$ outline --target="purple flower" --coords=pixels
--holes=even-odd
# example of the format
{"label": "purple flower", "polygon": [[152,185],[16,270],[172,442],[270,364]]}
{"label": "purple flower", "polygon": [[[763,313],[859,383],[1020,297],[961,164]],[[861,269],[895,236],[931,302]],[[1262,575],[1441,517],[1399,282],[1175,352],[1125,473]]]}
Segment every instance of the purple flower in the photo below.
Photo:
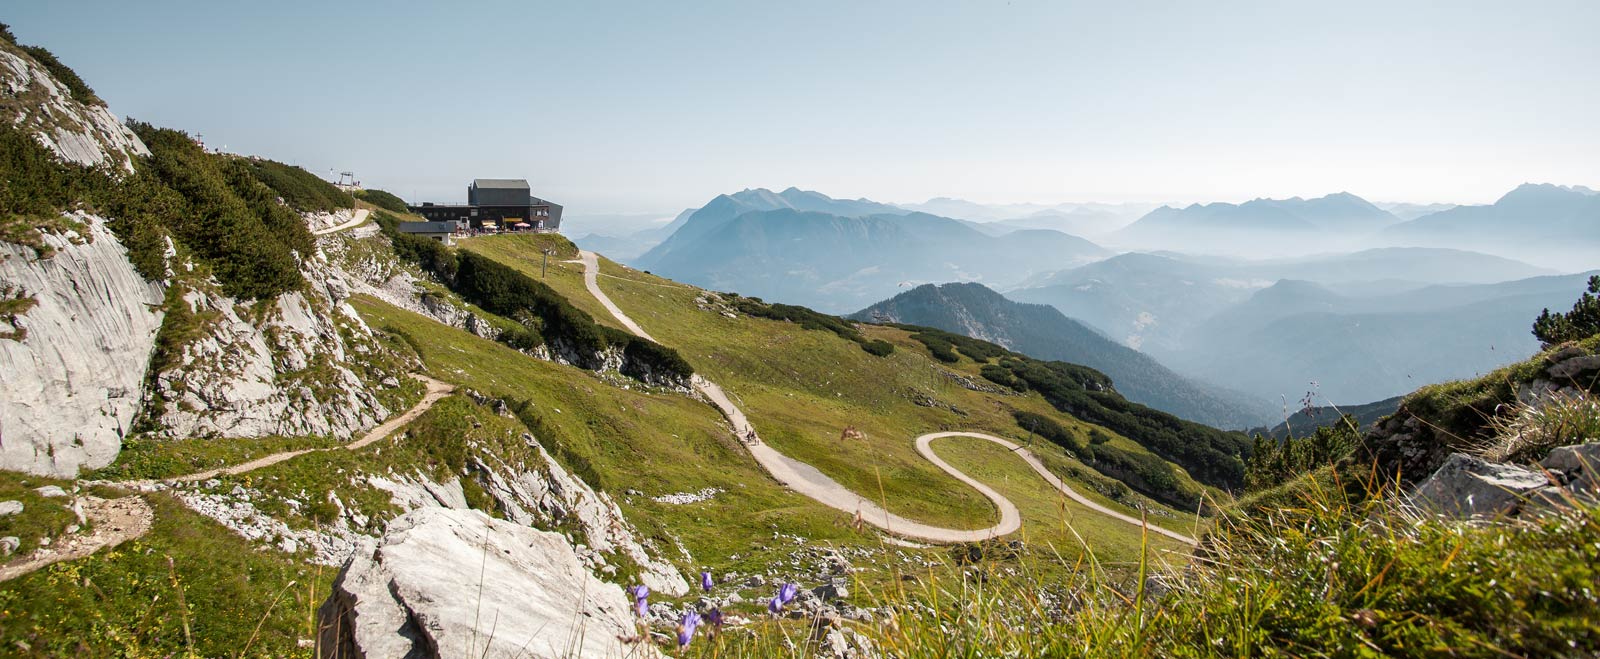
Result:
{"label": "purple flower", "polygon": [[780,612],[786,604],[793,600],[798,594],[798,586],[793,583],[785,583],[779,589],[776,594],[769,602],[768,608],[771,613],[776,614]]}
{"label": "purple flower", "polygon": [[637,585],[628,589],[628,593],[634,597],[635,603],[635,612],[641,618],[647,617],[648,612],[648,604],[647,599],[651,589],[644,585]]}
{"label": "purple flower", "polygon": [[687,646],[692,639],[697,626],[701,621],[701,617],[698,613],[692,612],[687,612],[681,619],[677,629],[677,634],[678,646],[681,648]]}
{"label": "purple flower", "polygon": [[701,585],[704,591],[709,592],[713,589],[714,582],[710,571],[703,571],[701,574]]}
{"label": "purple flower", "polygon": [[724,620],[723,614],[720,610],[720,608],[713,608],[705,614],[705,621],[715,629],[719,629],[722,627]]}

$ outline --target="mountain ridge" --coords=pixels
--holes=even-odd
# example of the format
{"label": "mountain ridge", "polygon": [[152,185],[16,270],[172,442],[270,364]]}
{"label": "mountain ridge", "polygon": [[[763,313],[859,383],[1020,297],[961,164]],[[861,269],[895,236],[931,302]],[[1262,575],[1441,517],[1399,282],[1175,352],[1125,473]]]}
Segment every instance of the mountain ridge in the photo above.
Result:
{"label": "mountain ridge", "polygon": [[848,316],[856,320],[871,322],[887,321],[932,327],[992,342],[1030,357],[1085,365],[1105,373],[1128,399],[1189,420],[1225,428],[1247,428],[1272,419],[1271,407],[1265,400],[1251,400],[1246,396],[1173,373],[1150,356],[1125,347],[1046,305],[1017,303],[978,283],[924,284]]}

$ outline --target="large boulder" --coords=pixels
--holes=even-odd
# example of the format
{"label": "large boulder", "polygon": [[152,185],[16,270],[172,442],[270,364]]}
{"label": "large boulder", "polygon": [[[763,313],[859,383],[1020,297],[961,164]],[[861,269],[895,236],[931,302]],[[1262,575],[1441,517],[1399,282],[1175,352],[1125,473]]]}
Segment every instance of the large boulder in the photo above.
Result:
{"label": "large boulder", "polygon": [[319,611],[322,658],[423,659],[438,657],[527,657],[533,659],[575,657],[655,657],[659,654],[648,644],[625,641],[638,633],[622,588],[600,581],[584,568],[573,548],[563,536],[491,518],[474,510],[422,508],[394,520],[376,545],[356,553],[341,572],[331,594]]}
{"label": "large boulder", "polygon": [[1445,460],[1444,464],[1418,486],[1412,494],[1412,503],[1422,510],[1458,518],[1491,518],[1515,513],[1525,502],[1537,499],[1554,490],[1545,474],[1513,465],[1489,462],[1477,457],[1455,452]]}

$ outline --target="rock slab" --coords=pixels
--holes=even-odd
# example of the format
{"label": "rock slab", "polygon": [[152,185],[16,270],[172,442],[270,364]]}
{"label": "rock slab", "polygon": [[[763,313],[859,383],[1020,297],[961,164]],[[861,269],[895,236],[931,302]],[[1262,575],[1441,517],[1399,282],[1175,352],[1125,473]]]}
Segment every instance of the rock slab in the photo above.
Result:
{"label": "rock slab", "polygon": [[114,460],[139,408],[144,375],[164,314],[159,310],[164,296],[159,286],[144,279],[127,259],[126,251],[99,216],[80,214],[73,217],[83,223],[84,233],[46,234],[42,239],[56,251],[48,258],[38,259],[31,248],[0,242],[0,284],[32,297],[38,303],[15,320],[16,328],[25,331],[20,340],[0,339],[0,373],[4,373],[5,395],[0,398],[0,468],[54,476],[75,476],[80,469],[103,467]]}
{"label": "rock slab", "polygon": [[554,659],[568,657],[655,657],[659,654],[647,644],[630,644],[621,639],[638,634],[622,588],[598,580],[584,568],[573,548],[563,536],[491,518],[474,510],[422,508],[394,520],[376,546],[358,552],[345,566],[319,613],[322,658],[357,657],[368,659],[427,659],[437,657],[469,657]]}

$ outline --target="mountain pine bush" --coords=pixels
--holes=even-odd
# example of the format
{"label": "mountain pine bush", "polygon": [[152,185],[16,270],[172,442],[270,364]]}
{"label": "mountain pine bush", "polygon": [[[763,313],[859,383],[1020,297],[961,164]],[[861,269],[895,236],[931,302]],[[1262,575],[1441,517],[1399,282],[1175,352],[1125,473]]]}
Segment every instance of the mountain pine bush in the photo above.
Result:
{"label": "mountain pine bush", "polygon": [[1586,289],[1570,312],[1552,314],[1549,309],[1544,309],[1533,325],[1533,334],[1547,347],[1564,342],[1584,339],[1600,333],[1600,289],[1600,276],[1590,276]]}

